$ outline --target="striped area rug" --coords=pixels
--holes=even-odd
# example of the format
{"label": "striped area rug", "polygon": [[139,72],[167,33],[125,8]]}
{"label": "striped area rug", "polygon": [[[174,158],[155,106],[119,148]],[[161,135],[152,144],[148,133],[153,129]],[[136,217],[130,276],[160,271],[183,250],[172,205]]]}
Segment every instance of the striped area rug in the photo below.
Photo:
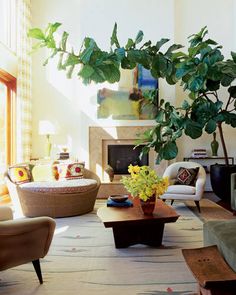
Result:
{"label": "striped area rug", "polygon": [[56,219],[57,226],[55,234],[49,253],[41,262],[44,281],[44,285],[39,285],[31,263],[27,264],[1,272],[0,277],[0,294],[9,295],[91,295],[95,294],[114,295],[118,294],[129,295],[189,295],[197,294],[197,285],[183,258],[181,248],[193,248],[202,246],[202,221],[198,218],[182,203],[175,203],[175,208],[180,217],[176,223],[165,224],[163,246],[157,248],[141,245],[136,245],[122,249],[116,249],[114,245],[112,229],[104,228],[103,224],[96,215],[96,209],[105,204],[105,200],[97,200],[95,211],[81,216]]}

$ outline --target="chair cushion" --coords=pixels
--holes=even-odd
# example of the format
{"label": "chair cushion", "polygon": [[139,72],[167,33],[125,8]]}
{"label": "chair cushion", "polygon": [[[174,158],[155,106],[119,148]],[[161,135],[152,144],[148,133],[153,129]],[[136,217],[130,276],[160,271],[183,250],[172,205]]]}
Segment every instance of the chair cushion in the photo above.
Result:
{"label": "chair cushion", "polygon": [[13,166],[10,166],[8,169],[8,174],[10,178],[10,179],[13,183],[18,184],[29,182],[31,181],[32,176],[28,165],[17,165]]}
{"label": "chair cushion", "polygon": [[193,194],[193,196],[196,192],[196,188],[192,186],[184,185],[171,185],[169,186],[168,187],[168,188],[166,192],[166,194],[181,194],[186,195],[184,194],[188,195]]}
{"label": "chair cushion", "polygon": [[199,171],[199,167],[193,168],[188,168],[180,167],[177,174],[176,179],[176,180],[175,184],[188,185],[193,185],[195,184],[195,180]]}
{"label": "chair cushion", "polygon": [[21,183],[20,188],[26,190],[34,192],[47,193],[77,193],[88,191],[97,187],[97,181],[93,179],[88,179],[82,178],[84,179],[75,179],[67,181],[68,180],[60,181],[51,181],[37,182],[33,182],[22,184]]}

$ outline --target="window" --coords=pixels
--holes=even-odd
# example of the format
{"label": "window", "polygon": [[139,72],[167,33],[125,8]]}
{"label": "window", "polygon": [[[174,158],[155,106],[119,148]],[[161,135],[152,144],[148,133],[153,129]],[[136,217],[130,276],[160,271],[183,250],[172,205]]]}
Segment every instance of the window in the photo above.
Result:
{"label": "window", "polygon": [[7,166],[12,163],[13,159],[14,152],[13,148],[14,144],[13,145],[14,124],[13,120],[14,116],[13,116],[15,105],[16,79],[9,74],[0,70],[0,183],[2,180],[3,174]]}
{"label": "window", "polygon": [[0,0],[0,42],[9,47],[12,51],[16,51],[16,0]]}

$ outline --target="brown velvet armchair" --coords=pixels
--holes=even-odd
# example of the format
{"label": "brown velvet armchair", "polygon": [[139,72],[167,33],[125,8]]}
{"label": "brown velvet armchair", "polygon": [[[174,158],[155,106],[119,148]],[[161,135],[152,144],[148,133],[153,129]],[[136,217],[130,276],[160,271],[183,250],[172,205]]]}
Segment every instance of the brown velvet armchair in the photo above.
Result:
{"label": "brown velvet armchair", "polygon": [[40,283],[43,283],[39,259],[44,257],[48,252],[52,239],[55,227],[55,221],[49,217],[41,217],[26,219],[12,220],[13,216],[11,208],[6,206],[0,206],[0,271],[23,264],[30,262],[32,262]]}

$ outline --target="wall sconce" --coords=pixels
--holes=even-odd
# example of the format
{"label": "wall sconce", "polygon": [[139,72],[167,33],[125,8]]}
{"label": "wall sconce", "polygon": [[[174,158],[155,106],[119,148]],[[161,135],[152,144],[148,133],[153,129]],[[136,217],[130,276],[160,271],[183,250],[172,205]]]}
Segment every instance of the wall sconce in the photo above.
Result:
{"label": "wall sconce", "polygon": [[52,145],[50,139],[50,135],[56,134],[55,133],[55,128],[53,124],[50,121],[46,120],[41,120],[43,121],[39,121],[39,135],[46,135],[46,139],[47,139],[45,147],[46,158],[50,158],[51,151]]}

